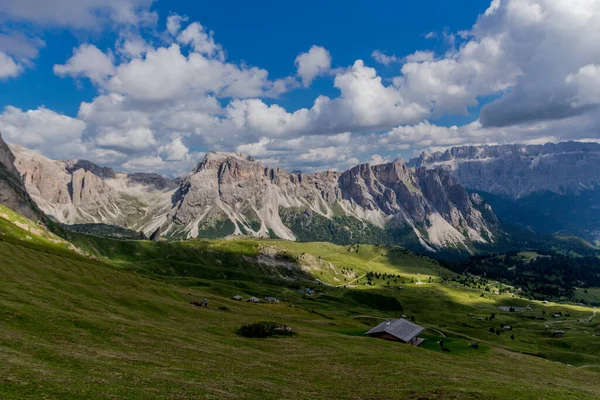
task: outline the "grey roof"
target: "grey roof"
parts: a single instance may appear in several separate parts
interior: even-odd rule
[[[415,337],[425,330],[424,328],[404,319],[387,321],[380,324],[365,333],[365,335],[374,335],[380,333],[386,333],[396,337],[405,342],[410,342]]]

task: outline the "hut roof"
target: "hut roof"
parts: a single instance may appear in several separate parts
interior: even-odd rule
[[[395,337],[405,342],[410,342],[415,337],[425,330],[424,328],[418,325],[404,319],[397,320],[387,321],[378,325],[364,334],[367,335],[375,335],[383,333],[386,333]]]

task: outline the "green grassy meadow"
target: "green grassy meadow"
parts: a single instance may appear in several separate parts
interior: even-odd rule
[[[178,242],[130,242],[73,234],[68,238],[82,250],[80,255],[69,249],[70,244],[23,221],[13,225],[18,216],[2,209],[5,217],[0,217],[0,398],[5,399],[301,399],[596,399],[600,397],[600,315],[590,319],[594,310],[576,305],[548,304],[515,298],[509,294],[495,295],[460,286],[450,280],[454,275],[432,260],[400,249],[371,246],[339,246],[323,243],[297,243],[274,240],[194,240]],[[405,314],[426,328],[424,345],[419,348],[362,336],[376,323]],[[267,339],[247,339],[235,333],[241,325],[259,321],[274,321],[291,326],[299,336]],[[236,294],[259,297],[276,296],[281,304],[252,304],[229,299]],[[501,311],[498,306],[532,306],[532,311],[513,313]],[[512,331],[496,335],[488,331],[502,324],[514,326]],[[389,275],[367,283],[367,272]],[[207,297],[209,309],[188,304]],[[437,342],[442,338],[451,353],[442,353]],[[559,311],[571,316],[552,320],[550,314]],[[311,297],[299,292],[308,286],[317,292]],[[552,338],[553,330],[565,330],[563,338]],[[479,342],[479,350],[468,347],[471,342]],[[494,321],[484,320],[495,312]]]

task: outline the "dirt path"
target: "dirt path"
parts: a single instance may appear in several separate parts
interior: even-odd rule
[[[366,266],[369,266],[370,263],[375,260],[382,257],[386,256],[389,251],[388,249],[386,252],[381,255],[377,256],[373,258],[367,262]]]
[[[588,318],[588,322],[589,320],[591,323],[592,319],[596,316],[597,311],[593,311],[593,315]]]
[[[345,286],[350,285],[354,282],[366,276],[366,274],[361,275],[363,276],[358,277],[351,281],[343,284],[338,285],[335,287],[341,287]]]

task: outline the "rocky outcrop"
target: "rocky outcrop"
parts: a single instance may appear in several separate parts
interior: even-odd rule
[[[18,172],[14,165],[15,157],[10,149],[0,136],[0,204],[1,204],[33,220],[42,222],[46,220],[45,215],[40,211],[27,192],[24,184],[20,177]]]
[[[448,170],[465,187],[515,199],[523,198],[539,192],[550,192],[562,195],[578,194],[584,191],[600,187],[600,144],[593,143],[566,142],[557,144],[533,145],[466,146],[452,148],[444,152],[424,153],[419,157],[411,160],[409,164],[414,167],[439,168]]]
[[[159,227],[151,234],[149,239],[154,242],[159,242],[161,238],[161,227]]]

